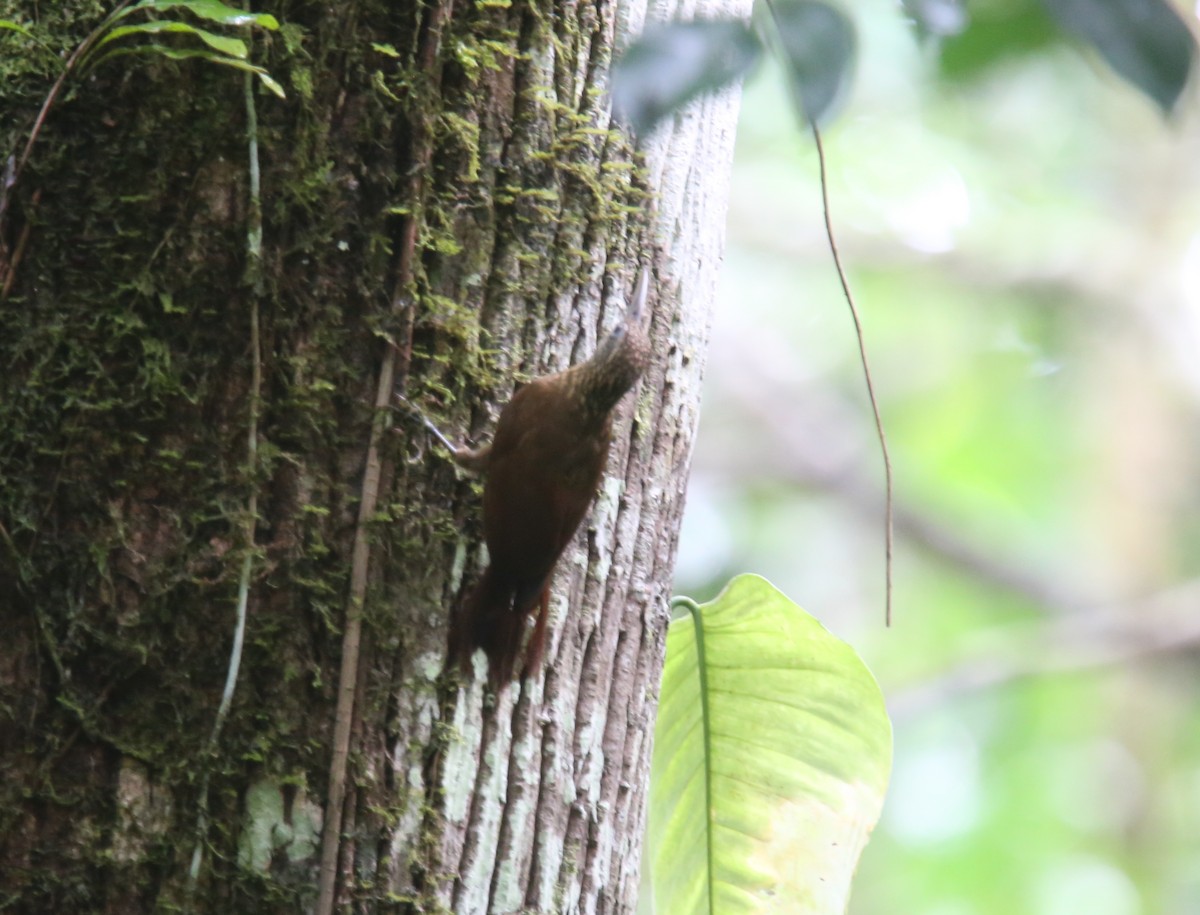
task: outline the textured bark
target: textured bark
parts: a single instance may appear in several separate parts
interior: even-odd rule
[[[655,265],[652,368],[619,412],[608,471],[595,505],[555,574],[550,642],[540,678],[489,693],[481,664],[470,684],[443,668],[449,610],[481,570],[478,490],[400,413],[378,449],[379,500],[367,529],[367,584],[336,898],[362,911],[631,912],[635,903],[652,732],[675,543],[696,420],[712,290],[720,257],[735,102],[731,95],[699,104],[663,132],[637,169],[627,142],[612,129],[604,91],[614,43],[641,29],[641,14],[605,4],[361,4],[333,7],[264,3],[289,29],[254,50],[290,93],[287,102],[257,98],[265,231],[261,272],[246,263],[248,194],[241,79],[217,67],[137,57],[106,64],[56,105],[10,203],[5,241],[31,227],[10,297],[0,305],[0,500],[0,689],[0,897],[12,911],[147,912],[184,903],[202,783],[209,781],[209,826],[193,906],[200,911],[297,912],[313,906],[355,531],[380,373],[457,436],[483,436],[516,382],[584,359],[620,314],[640,258]],[[14,149],[53,80],[53,65],[29,51],[4,63],[0,140]],[[253,556],[245,660],[231,712],[215,752],[204,752],[225,679],[240,569]],[[264,381],[257,464],[246,467],[251,312],[259,314]],[[96,24],[83,0],[26,20],[68,49]],[[259,503],[253,544],[241,535],[251,492]]]

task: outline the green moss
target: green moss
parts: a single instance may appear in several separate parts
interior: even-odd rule
[[[467,162],[462,174],[463,181],[471,182],[479,181],[479,153],[480,131],[478,123],[474,120],[451,112],[443,112],[439,120],[443,141],[453,140],[460,149],[465,151]]]
[[[495,72],[500,71],[507,61],[522,59],[516,47],[518,37],[515,31],[490,26],[490,20],[486,20],[489,24],[487,31],[473,30],[457,36],[453,46],[454,61],[462,68],[471,82],[477,81],[488,71]],[[485,13],[490,9],[509,8],[507,3],[477,3],[476,8]]]

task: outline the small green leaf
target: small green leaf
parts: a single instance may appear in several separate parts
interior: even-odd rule
[[[372,49],[379,53],[391,58],[398,58],[401,56],[394,46],[389,43],[383,43],[371,42]]]
[[[17,32],[27,37],[32,38],[34,37],[31,31],[25,27],[11,20],[0,19],[0,29],[8,30]]]
[[[275,95],[279,98],[285,99],[286,95],[285,91],[280,83],[270,76],[268,72],[260,68],[254,71],[260,82]]]
[[[758,575],[740,575],[713,602],[699,606],[684,600],[692,614],[670,624],[651,770],[648,855],[655,911],[672,915],[734,915],[787,912],[796,915],[843,915],[858,858],[880,814],[891,767],[891,727],[879,687],[855,652]]]
[[[191,34],[197,37],[220,54],[241,59],[248,58],[247,44],[239,39],[220,35],[198,28],[184,22],[165,20],[155,21],[119,27],[110,30],[96,46],[97,49],[110,42],[132,34],[157,34],[167,32]]]
[[[143,0],[139,3],[123,11],[121,15],[140,10],[161,11],[178,7],[185,7],[198,17],[225,25],[234,26],[253,25],[270,30],[277,30],[279,26],[278,21],[270,14],[258,14],[228,6],[218,0]]]
[[[1196,42],[1177,10],[1167,0],[1043,0],[1047,9],[1065,30],[1092,44],[1118,74],[1158,104],[1165,114],[1170,113],[1188,80],[1196,51]]]
[[[0,19],[0,31],[10,31],[21,35],[33,41],[33,46],[61,65],[62,61],[55,49],[50,46],[33,31],[17,22],[5,19]]]
[[[939,37],[944,37],[960,34],[967,26],[969,18],[961,0],[902,0],[903,7],[909,13],[921,34]]]
[[[164,313],[169,314],[186,314],[188,309],[175,305],[172,293],[167,292],[160,292],[159,299]]]
[[[199,50],[183,50],[155,44],[144,44],[136,46],[120,48],[106,53],[96,61],[96,66],[110,59],[129,54],[154,54],[173,60],[199,59],[215,64],[229,67],[252,73],[271,91],[282,99],[286,97],[283,88],[262,68],[239,59]]]
[[[746,24],[738,21],[698,21],[653,26],[630,45],[615,65],[611,82],[614,113],[639,135],[645,134],[660,120],[700,95],[723,88],[745,74],[761,55],[761,44]]]
[[[804,121],[820,125],[834,112],[846,94],[849,85],[856,53],[856,37],[853,24],[841,10],[821,0],[780,0],[770,5],[780,40],[794,100]]]

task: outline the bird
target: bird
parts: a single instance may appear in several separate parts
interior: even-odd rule
[[[555,565],[585,516],[599,487],[609,452],[614,409],[644,373],[650,360],[650,343],[643,321],[649,285],[649,271],[643,268],[621,324],[599,345],[593,357],[564,371],[537,378],[518,388],[499,415],[491,443],[478,449],[456,448],[426,419],[426,423],[451,451],[456,464],[483,475],[483,529],[490,562],[475,585],[457,605],[451,616],[448,659],[468,671],[474,650],[483,649],[488,659],[490,681],[496,686],[513,680],[525,642],[521,678],[527,679],[538,670],[546,648],[549,592]],[[525,635],[531,616],[534,622],[526,643]]]

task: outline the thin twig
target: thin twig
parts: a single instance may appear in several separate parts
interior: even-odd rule
[[[893,472],[884,428],[872,378],[861,319],[842,264],[831,219],[828,189],[828,180],[825,156],[820,132],[815,122],[810,122],[818,155],[824,222],[831,252],[845,298],[854,322],[862,368],[884,464],[885,478],[885,624],[890,627],[892,619],[893,543]]]
[[[388,346],[381,360],[374,403],[375,413],[369,436],[351,559],[350,589],[346,609],[336,701],[334,729],[318,877],[318,896],[313,915],[331,915],[334,907],[347,785],[346,776],[354,722],[359,663],[363,637],[362,622],[370,563],[370,524],[377,507],[382,469],[381,443],[388,428],[394,392],[405,387],[411,354],[415,303],[409,297],[416,259],[417,221],[431,147],[427,133],[413,139],[415,166],[412,170],[409,189],[412,208],[403,227],[399,248],[396,282],[391,300],[395,308],[405,308],[405,326],[399,346]],[[424,72],[433,72],[446,5],[441,1],[431,6],[416,64]]]
[[[342,660],[338,680],[333,743],[319,875],[316,915],[329,915],[333,909],[346,786],[346,778],[362,637],[362,618],[368,579],[370,552],[369,525],[377,507],[382,466],[379,447],[387,416],[396,363],[395,351],[389,347],[384,356],[377,383],[376,416],[370,431],[361,497],[352,550],[350,590],[342,641]]]
[[[453,454],[457,453],[460,449],[450,441],[448,437],[403,394],[397,394],[396,399],[416,418],[421,421],[424,427],[446,448]]]
[[[6,272],[0,285],[0,302],[7,300],[15,281],[20,264],[28,245],[33,226],[32,214],[40,202],[41,187],[32,194],[26,213],[26,218],[11,257],[7,264]],[[0,241],[0,248],[4,247],[2,241]]]
[[[248,72],[245,77],[245,102],[247,118],[249,189],[250,204],[247,252],[248,256],[247,278],[251,287],[250,316],[251,378],[247,435],[247,474],[250,484],[244,533],[245,551],[239,578],[235,626],[223,694],[204,754],[207,765],[201,780],[195,843],[186,885],[185,908],[190,909],[199,875],[208,828],[208,802],[211,767],[223,728],[233,702],[243,650],[247,616],[250,581],[253,569],[253,553],[256,536],[257,506],[258,427],[261,408],[262,370],[258,281],[260,277],[262,226],[256,109],[254,103],[254,77]]]

